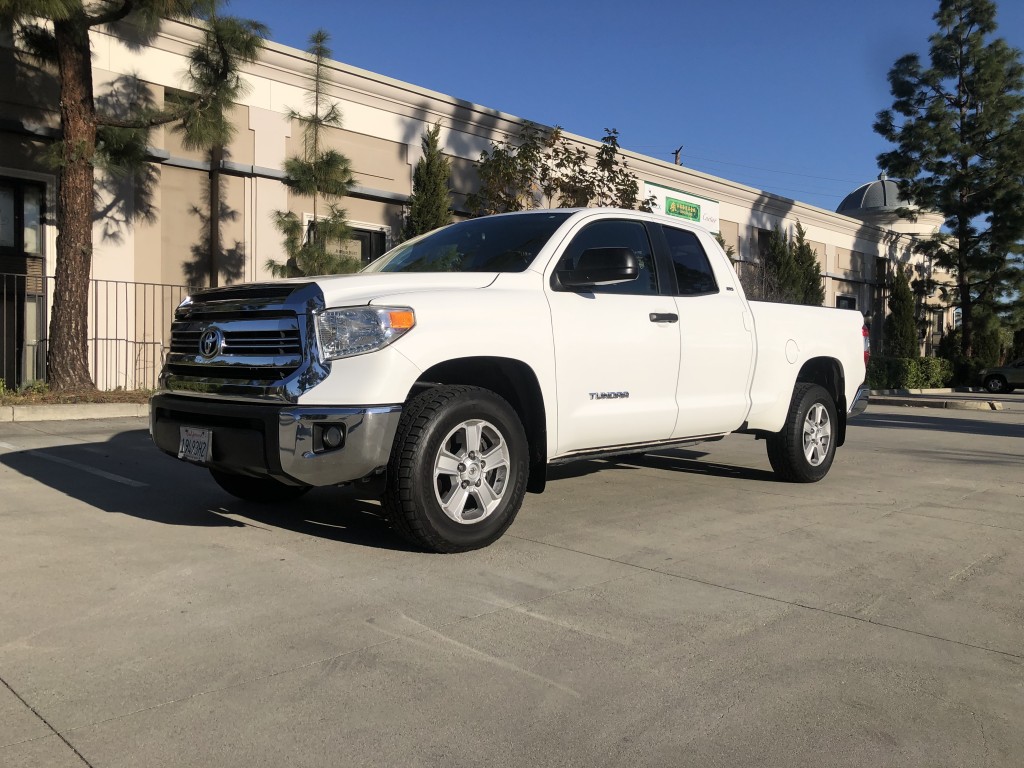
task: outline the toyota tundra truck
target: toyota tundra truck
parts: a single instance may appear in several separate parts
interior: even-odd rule
[[[490,545],[511,525],[527,493],[543,491],[547,467],[576,460],[657,451],[743,432],[765,440],[770,466],[785,481],[814,482],[825,477],[846,437],[848,419],[865,409],[867,338],[859,312],[748,301],[726,254],[707,230],[667,216],[615,209],[548,209],[484,217],[456,223],[402,243],[356,274],[275,281],[195,291],[176,310],[158,392],[151,400],[151,434],[158,447],[175,458],[206,468],[225,491],[246,501],[279,502],[295,499],[312,488],[376,479],[386,517],[399,533],[422,548],[444,553]]]

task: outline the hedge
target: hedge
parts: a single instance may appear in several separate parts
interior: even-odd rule
[[[868,388],[873,389],[916,389],[937,388],[950,386],[954,373],[954,367],[951,361],[936,357],[902,358],[879,356],[871,356],[867,371]]]

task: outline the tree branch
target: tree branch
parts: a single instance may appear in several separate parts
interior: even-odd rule
[[[86,23],[89,28],[122,20],[135,10],[135,0],[123,0],[121,7],[114,7],[104,13],[99,14],[95,16],[86,16]]]
[[[171,111],[163,110],[144,117],[130,118],[121,118],[111,115],[96,113],[97,125],[107,127],[142,130],[152,128],[170,123],[181,119],[188,111],[187,106]]]

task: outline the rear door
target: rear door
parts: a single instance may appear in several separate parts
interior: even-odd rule
[[[674,273],[666,283],[672,286],[679,321],[680,343],[680,371],[677,390],[678,418],[671,436],[677,438],[715,434],[735,430],[744,422],[750,407],[749,391],[754,355],[753,319],[736,285],[735,275],[717,253],[709,254],[700,234],[686,228],[661,225],[662,239],[659,244],[665,248]]]
[[[566,247],[555,263],[555,271],[574,265],[582,253],[589,248],[624,247],[631,248],[641,267],[637,280],[580,291],[562,290],[554,274],[549,274],[548,294],[554,343],[557,387],[557,455],[585,449],[669,439],[677,420],[676,392],[680,355],[679,326],[675,299],[664,287],[665,275],[658,269],[648,227],[642,220],[624,218],[585,219],[569,236]]]
[[[1007,377],[1009,385],[1015,387],[1024,387],[1024,359],[1020,359],[1015,361],[1008,366],[1007,371],[1008,375]]]

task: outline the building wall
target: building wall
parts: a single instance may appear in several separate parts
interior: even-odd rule
[[[352,195],[342,201],[348,218],[365,242],[393,244],[400,231],[424,132],[435,123],[441,124],[441,147],[451,161],[453,194],[457,217],[476,182],[475,163],[492,142],[516,136],[524,123],[523,119],[333,61],[328,67],[328,96],[338,103],[343,115],[344,128],[328,132],[327,143],[351,159],[355,182]],[[237,131],[226,149],[222,183],[222,241],[227,254],[220,267],[220,283],[267,279],[266,261],[285,258],[272,213],[287,209],[301,216],[312,215],[311,201],[292,195],[282,182],[284,159],[302,151],[301,127],[288,119],[289,110],[306,111],[310,64],[303,52],[269,42],[259,60],[245,69],[248,90],[231,112]],[[180,133],[169,127],[155,130],[150,138],[154,162],[141,179],[114,181],[96,173],[103,214],[95,223],[93,275],[95,280],[161,286],[206,285],[205,243],[209,190],[209,159],[203,151],[183,147]],[[758,259],[758,232],[778,226],[790,234],[800,222],[821,262],[827,305],[855,301],[857,309],[878,320],[883,313],[877,264],[911,260],[911,232],[939,226],[934,220],[918,223],[897,237],[891,220],[862,221],[625,150],[622,154],[640,181],[709,201],[717,214],[716,227],[741,263]],[[132,73],[146,82],[145,96],[158,105],[174,97],[187,66],[187,52],[202,36],[197,26],[167,21],[161,34],[145,49],[131,49],[101,29],[93,32],[96,83],[121,86]],[[21,121],[12,128],[0,122],[0,168],[45,179],[50,200],[53,196],[53,177],[40,158],[55,125],[54,90],[44,71],[18,72],[41,82],[30,98],[10,87],[13,80],[0,77],[0,104]],[[125,330],[147,346],[164,344],[171,308],[159,310],[159,322]],[[53,217],[48,218],[46,272],[53,275]],[[601,142],[565,133],[565,138],[595,154]],[[131,378],[139,367],[128,353],[115,374]],[[0,54],[0,69],[20,66]]]

